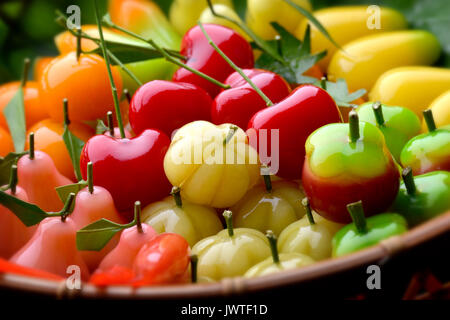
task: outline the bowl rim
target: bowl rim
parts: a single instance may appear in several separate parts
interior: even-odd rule
[[[401,251],[410,249],[450,230],[450,211],[411,229],[407,233],[389,238],[372,247],[341,257],[327,259],[302,268],[288,270],[255,278],[245,278],[241,277],[227,278],[215,283],[184,284],[157,286],[148,286],[135,289],[129,286],[111,286],[100,288],[88,283],[83,283],[80,290],[71,290],[67,288],[65,279],[60,281],[50,280],[9,273],[0,274],[0,287],[60,297],[103,298],[122,299],[171,299],[220,297],[244,293],[251,293],[304,282],[316,279],[320,277],[344,271],[353,267],[362,266],[381,259],[390,257]]]

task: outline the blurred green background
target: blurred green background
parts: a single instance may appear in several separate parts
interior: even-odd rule
[[[53,37],[63,29],[55,21],[55,10],[58,9],[64,12],[69,5],[75,4],[81,7],[81,19],[83,24],[95,22],[93,7],[93,0],[1,0],[0,5],[0,83],[20,78],[23,60],[26,57],[34,58],[38,56],[49,56],[56,55],[57,51],[53,41]],[[347,4],[375,4],[394,7],[404,13],[413,28],[427,29],[435,34],[441,42],[444,52],[439,64],[450,68],[450,0],[392,0],[388,1],[376,0],[311,0],[315,10],[327,6]],[[234,0],[236,10],[241,17],[245,17],[246,0]],[[155,0],[166,13],[169,8],[172,0]],[[102,12],[106,12],[107,0],[98,0]]]

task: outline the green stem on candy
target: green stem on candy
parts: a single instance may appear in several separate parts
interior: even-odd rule
[[[379,126],[383,126],[385,125],[385,121],[384,117],[381,103],[378,101],[373,103],[372,107],[376,121]]]
[[[71,122],[70,121],[68,113],[68,100],[69,99],[65,98],[63,100],[63,108],[64,124],[65,126],[69,126]]]
[[[112,138],[113,136],[114,138],[114,128],[113,117],[113,113],[110,111],[108,111],[107,114],[107,124],[109,132]]]
[[[197,283],[197,273],[198,261],[198,257],[196,254],[192,254],[190,257],[191,267],[191,282],[193,283]]]
[[[31,132],[29,135],[29,158],[30,160],[34,160],[35,156],[35,153],[34,132]]]
[[[77,32],[76,41],[77,39],[76,49],[76,54],[77,60],[78,62],[82,51],[81,44],[81,27],[79,27],[78,26],[76,34]]]
[[[359,129],[359,118],[355,110],[351,110],[349,114],[349,134],[350,142],[354,143],[355,142],[360,138]]]
[[[277,247],[277,238],[271,230],[269,230],[266,232],[266,236],[269,242],[271,250],[273,261],[275,264],[279,264],[280,262],[279,255]]]
[[[174,186],[171,191],[171,194],[174,198],[175,203],[177,207],[181,208],[182,207],[182,203],[181,194],[180,196],[181,189],[178,187]]]
[[[362,201],[358,201],[358,202],[347,204],[347,209],[350,214],[358,232],[361,234],[367,233],[367,225],[362,205]]]
[[[69,212],[73,202],[75,198],[75,192],[74,194],[73,192],[69,194],[63,208],[60,212],[61,220],[64,223],[67,217],[71,212]]]
[[[276,34],[275,39],[277,46],[277,51],[280,56],[282,56],[283,52],[282,51],[282,47],[281,38],[278,34],[277,36]]]
[[[238,129],[239,128],[235,125],[231,125],[228,133],[226,137],[223,142],[224,145],[228,144],[231,140],[237,131]]]
[[[9,189],[11,190],[11,194],[14,195],[16,194],[16,189],[18,181],[17,170],[17,164],[16,166],[15,164],[11,166],[11,173],[9,185]]]
[[[143,233],[144,232],[142,227],[141,218],[141,203],[140,201],[136,201],[134,205],[134,221],[136,225],[137,229],[139,233]]]
[[[152,40],[148,40],[111,22],[108,22],[108,26],[112,28],[125,33],[140,40],[147,42],[149,44],[156,50],[168,61],[193,73],[207,80],[224,89],[229,89],[230,86],[222,83],[211,77],[199,71],[194,69],[183,63],[177,60],[171,55],[174,53],[161,47],[156,43]]]
[[[120,59],[115,56],[110,50],[107,50],[107,52],[112,61],[118,65],[119,65],[120,68],[138,84],[138,86],[142,86],[142,82],[123,64],[120,60]]]
[[[25,58],[24,61],[23,71],[21,81],[20,87],[25,88],[28,79],[28,75],[30,66],[30,60],[29,58]]]
[[[129,104],[131,103],[131,96],[129,91],[126,87],[124,90],[123,88],[123,93],[125,96]]]
[[[263,174],[263,177],[265,185],[266,191],[269,193],[271,193],[273,189],[271,179],[270,174],[271,173],[267,172],[267,174]],[[268,166],[264,164],[262,166],[264,171],[268,171]]]
[[[427,125],[428,131],[431,132],[435,131],[436,130],[436,126],[432,112],[432,110],[430,109],[426,109],[428,110],[423,111],[423,116]]]
[[[244,78],[247,83],[257,92],[266,103],[267,106],[273,106],[273,102],[263,93],[261,89],[256,86],[251,80],[232,60],[228,58],[222,50],[215,44],[207,33],[203,26],[201,22],[197,22],[201,30],[207,39],[209,43],[230,66]]]
[[[326,91],[327,89],[327,82],[326,84],[327,79],[326,77],[322,77],[320,81],[321,88]]]
[[[232,237],[234,236],[232,212],[230,210],[226,210],[223,212],[223,216],[225,219],[228,232],[228,234],[231,238]]]
[[[402,176],[408,195],[412,195],[411,196],[415,194],[417,189],[415,183],[411,167],[407,167],[402,170]]]
[[[122,118],[120,110],[119,100],[117,90],[112,73],[110,63],[110,57],[107,51],[106,44],[104,38],[102,27],[100,22],[98,5],[98,1],[94,0],[95,14],[97,24],[99,32],[101,44],[101,48],[103,52],[103,56],[105,60],[106,65],[110,82],[114,102],[114,106],[121,137],[123,139],[126,137],[125,134]]]
[[[88,190],[90,194],[92,194],[94,190],[93,179],[93,166],[92,162],[88,162],[87,165],[87,178]]]
[[[306,211],[307,218],[311,225],[314,225],[315,223],[314,216],[313,218],[312,211],[310,205],[309,199],[306,197],[302,199],[302,204],[304,207]]]

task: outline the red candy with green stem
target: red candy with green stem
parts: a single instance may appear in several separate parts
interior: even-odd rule
[[[157,130],[148,129],[143,131],[140,135],[131,139],[126,139],[121,115],[117,92],[110,70],[109,57],[106,52],[106,48],[99,20],[98,9],[96,15],[103,53],[106,61],[113,93],[118,126],[120,130],[121,138],[114,138],[103,135],[93,136],[84,146],[80,158],[80,164],[83,178],[86,179],[86,173],[87,163],[92,161],[95,181],[97,185],[106,188],[112,195],[117,209],[129,220],[132,216],[132,209],[135,201],[140,200],[144,206],[165,196],[170,192],[171,187],[165,175],[163,167],[163,160],[171,140],[163,133]]]
[[[350,222],[351,218],[347,211],[347,204],[361,200],[367,216],[385,211],[393,203],[399,188],[399,172],[390,153],[387,148],[382,132],[375,126],[369,123],[359,121],[355,111],[350,111],[348,124],[331,124],[320,128],[309,136],[305,146],[306,152],[306,158],[303,168],[302,181],[304,189],[310,201],[311,207],[318,213],[327,219],[335,222],[344,223]]]
[[[218,94],[214,100],[211,110],[211,114],[212,122],[216,124],[231,123],[236,125],[246,131],[249,120],[256,112],[267,107],[267,103],[261,97],[238,72],[234,72],[226,79],[225,84],[230,85],[230,89],[225,90]],[[278,103],[289,95],[291,90],[289,84],[280,76],[273,72],[260,69],[246,69],[242,70],[253,83],[274,103]]]
[[[183,36],[181,47],[181,54],[186,57],[186,64],[190,67],[204,73],[221,82],[225,81],[228,76],[234,71],[210,45],[198,25],[194,26]],[[214,43],[237,65],[241,68],[253,68],[254,64],[253,52],[249,43],[241,36],[233,30],[219,25],[205,24],[204,27]],[[219,93],[221,88],[214,84],[184,68],[181,68],[175,72],[172,80],[179,82],[185,82],[195,84],[206,90],[213,98]]]
[[[154,80],[143,85],[136,91],[131,101],[129,111],[129,117],[131,126],[135,134],[139,134],[146,129],[156,129],[160,130],[170,137],[175,130],[190,122],[197,120],[203,120],[210,121],[210,112],[212,101],[208,93],[201,88],[193,84],[160,80]]]

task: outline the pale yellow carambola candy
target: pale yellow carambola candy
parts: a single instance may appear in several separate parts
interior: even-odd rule
[[[219,208],[224,208],[232,206],[244,196],[248,189],[252,187],[258,180],[260,174],[257,151],[248,145],[248,138],[242,129],[230,124],[223,124],[218,126],[206,121],[195,121],[184,126],[177,131],[167,152],[164,161],[164,169],[167,177],[171,184],[180,188],[182,197],[193,203]]]
[[[199,278],[204,278],[217,281],[229,277],[242,276],[249,268],[270,256],[271,252],[268,241],[263,233],[253,229],[243,228],[239,228],[233,229],[231,212],[227,211],[223,214],[227,222],[227,229],[219,232],[217,235],[206,238],[198,242],[192,249],[191,253],[197,255],[198,259],[197,272]]]
[[[188,242],[191,247],[196,244],[199,240],[215,234],[224,228],[216,212],[213,208],[205,206],[193,204],[181,199],[177,189],[172,196],[166,198],[161,201],[156,202],[149,205],[142,210],[142,220],[146,223],[153,227],[156,232],[161,233],[165,232],[176,233],[184,237]]]
[[[325,259],[331,257],[332,249],[332,238],[337,231],[343,227],[343,225],[326,220],[316,213],[312,213],[314,218],[315,224],[311,224],[306,214],[302,219],[291,224],[282,231],[279,237],[278,244],[278,250],[282,253],[300,253],[311,257],[316,261]]]
[[[183,35],[185,33],[192,27],[196,25],[202,12],[208,7],[207,0],[174,0],[170,8],[169,14],[169,18],[171,23],[179,33]],[[233,8],[232,0],[212,0],[212,4],[222,4],[227,6]]]
[[[264,232],[271,229],[277,237],[284,228],[303,217],[305,214],[305,210],[301,202],[305,194],[299,189],[298,183],[281,180],[270,183],[272,187],[271,191],[267,191],[267,186],[262,183],[249,190],[243,198],[236,204],[231,209],[234,219],[234,225],[237,227],[252,228]]]
[[[247,278],[251,278],[271,274],[285,270],[294,269],[304,267],[312,264],[316,261],[310,257],[306,255],[298,253],[280,253],[279,256],[279,262],[277,263],[274,262],[273,257],[270,257],[252,267],[243,275]]]
[[[277,34],[270,24],[272,22],[276,22],[282,26],[291,33],[294,33],[299,24],[305,17],[293,7],[283,0],[248,0],[247,4],[246,21],[251,30],[261,37],[266,40],[273,40]],[[312,7],[309,0],[291,0],[296,4],[309,11],[312,11]]]
[[[224,26],[232,29],[236,31],[248,41],[252,40],[242,29],[235,24],[226,19],[215,16],[212,12],[208,6],[201,14],[199,20],[202,23],[216,24]],[[213,7],[214,11],[218,14],[233,19],[233,20],[242,22],[242,21],[236,12],[229,6],[222,4],[214,4]]]

